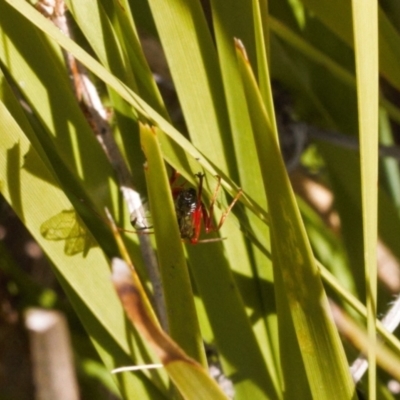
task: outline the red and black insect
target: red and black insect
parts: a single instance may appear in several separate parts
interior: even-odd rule
[[[227,216],[241,195],[242,191],[240,190],[224,213],[223,213],[217,226],[213,225],[213,209],[216,198],[221,185],[221,178],[218,176],[218,182],[209,206],[208,210],[202,201],[203,181],[205,175],[201,173],[195,174],[199,178],[199,182],[197,191],[193,188],[186,189],[182,186],[177,187],[173,187],[173,184],[176,180],[178,175],[175,171],[171,179],[172,192],[174,200],[176,214],[179,228],[182,239],[186,240],[193,244],[222,240],[220,239],[213,239],[199,240],[202,222],[203,222],[206,233],[215,232],[219,230],[223,224]]]

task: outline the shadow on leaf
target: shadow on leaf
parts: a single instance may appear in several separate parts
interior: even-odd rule
[[[40,228],[40,233],[45,239],[55,241],[65,240],[64,253],[71,256],[82,252],[84,257],[86,256],[90,248],[95,246],[96,244],[89,232],[84,225],[80,218],[74,210],[63,210],[43,223]]]

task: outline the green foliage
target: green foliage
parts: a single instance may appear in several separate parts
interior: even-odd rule
[[[344,347],[331,317],[328,297],[333,297],[360,323],[368,319],[370,353],[369,394],[383,393],[387,378],[376,365],[374,337],[385,328],[374,323],[377,314],[386,312],[387,290],[377,297],[375,247],[377,238],[399,258],[398,167],[386,162],[381,175],[386,184],[377,186],[378,100],[381,105],[380,121],[385,143],[394,143],[388,120],[400,121],[399,109],[378,90],[378,56],[377,35],[370,21],[379,19],[380,69],[387,82],[399,91],[399,34],[383,8],[377,13],[360,13],[354,0],[353,19],[349,2],[305,1],[240,1],[210,0],[208,10],[197,0],[101,0],[97,2],[66,1],[76,43],[24,0],[0,0],[0,191],[52,262],[54,271],[108,371],[126,365],[159,363],[153,347],[129,324],[110,280],[110,259],[120,254],[103,214],[106,206],[120,228],[131,229],[129,211],[121,193],[120,173],[113,158],[107,158],[72,89],[62,49],[80,61],[112,110],[112,127],[116,142],[128,168],[130,179],[142,198],[149,198],[153,234],[148,234],[157,256],[164,288],[170,337],[191,357],[205,365],[202,339],[216,347],[224,374],[232,381],[236,399],[324,399],[357,397],[349,366],[356,352]],[[284,104],[294,126],[296,119],[361,138],[361,156],[318,139],[302,164],[310,164],[333,194],[340,219],[340,235],[333,231],[320,213],[294,194],[277,139],[287,127],[281,120],[282,109],[275,110],[271,80],[277,81],[292,100]],[[193,245],[180,240],[168,178],[169,169],[177,170],[189,186],[197,187],[196,173],[206,173],[202,201],[209,206],[219,176],[223,189],[215,204],[216,222],[241,188],[243,193],[219,232],[206,237],[224,239]],[[161,399],[176,396],[165,368],[112,375],[122,398]],[[186,125],[183,130],[165,103],[144,55],[138,32],[161,44]],[[128,253],[149,297],[157,291],[142,254],[143,235],[123,233]],[[178,364],[173,379],[184,385],[186,398],[202,398],[195,385],[204,378]],[[395,359],[400,357],[398,337],[384,332]]]

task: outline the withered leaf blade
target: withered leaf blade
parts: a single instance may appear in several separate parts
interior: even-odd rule
[[[186,354],[179,345],[168,336],[153,319],[144,306],[144,292],[141,288],[136,286],[132,277],[132,271],[124,261],[115,257],[112,261],[112,281],[123,306],[128,317],[146,342],[151,346],[164,366],[172,381],[185,399],[202,400],[214,399],[217,400],[227,400],[226,396],[214,380],[209,376],[208,371],[197,362]]]

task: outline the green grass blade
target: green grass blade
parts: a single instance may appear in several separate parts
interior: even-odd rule
[[[325,24],[349,46],[353,47],[354,45],[352,33],[351,6],[350,2],[342,1],[335,2],[315,0],[302,0],[303,4],[307,7]],[[400,57],[400,36],[397,30],[392,25],[383,11],[379,8],[379,24],[380,28],[379,37],[380,46],[379,51],[380,55],[379,60],[381,72],[390,83],[397,88],[400,88],[400,74],[397,67]]]
[[[262,15],[262,9],[261,5],[257,0],[253,0],[253,15],[255,31],[256,45],[258,68],[258,80],[261,94],[266,108],[268,117],[271,119],[271,128],[278,142],[278,133],[275,116],[275,112],[273,99],[272,88],[270,84],[270,79],[268,63],[266,51],[266,43],[264,35],[264,26],[269,28],[265,21],[268,21],[268,15]]]
[[[39,121],[31,117],[31,122],[36,128],[27,132],[33,133],[29,138],[32,142],[39,141],[44,149],[49,159],[58,155],[59,161],[52,160],[52,164],[64,163],[67,170],[78,179],[86,179],[86,190],[92,191],[101,186],[104,178],[112,176],[112,171],[102,151],[98,145],[74,97],[65,68],[60,62],[60,53],[56,52],[44,39],[41,33],[28,24],[24,23],[20,15],[1,2],[1,28],[2,40],[0,46],[0,57],[9,73],[15,81],[21,83],[20,93],[36,115],[41,116]],[[93,158],[97,159],[99,164],[95,170],[90,163]],[[17,31],[11,29],[16,24],[21,28]],[[104,201],[107,195],[102,196],[98,194],[97,197]],[[73,184],[69,189],[73,192]]]
[[[287,308],[291,316],[296,338],[298,344],[307,378],[303,385],[303,394],[307,393],[308,384],[313,397],[320,399],[330,399],[335,392],[338,398],[355,398],[354,385],[351,380],[345,355],[336,329],[330,317],[329,306],[302,222],[280,153],[256,84],[248,63],[240,49],[238,53],[238,60],[252,121],[259,159],[263,173],[263,179],[269,206],[273,243],[272,251],[276,284],[278,308],[278,319],[288,319],[279,313]],[[287,379],[292,372],[284,371],[284,375]],[[280,346],[293,346],[286,342]],[[329,364],[329,374],[325,369]]]
[[[0,15],[2,31],[2,40],[0,46],[0,58],[14,81],[21,83],[20,94],[24,100],[32,108],[32,113],[26,113],[33,128],[24,128],[29,139],[34,145],[38,152],[45,152],[48,159],[63,188],[103,247],[109,254],[116,249],[108,229],[100,218],[96,218],[91,208],[101,215],[106,205],[119,222],[131,227],[127,213],[123,211],[117,195],[118,191],[111,166],[93,134],[78,105],[69,84],[65,69],[57,62],[59,54],[50,47],[40,32],[25,23],[21,16],[2,2]],[[11,93],[4,94],[4,100],[15,118],[23,128],[26,123],[26,118],[19,104]],[[135,255],[140,254],[131,241],[130,249]],[[142,261],[135,256],[135,261],[140,265]],[[12,30],[12,26],[19,26],[19,30]],[[19,115],[15,112],[15,108],[20,109]]]
[[[400,172],[396,160],[390,159],[384,159],[382,163],[385,177],[385,182],[388,188],[391,197],[398,210],[400,210]],[[387,111],[381,107],[379,111],[379,129],[380,139],[381,143],[388,146],[392,146],[395,144],[394,140],[393,131],[390,123],[389,116]]]
[[[102,64],[122,81],[135,91],[137,88],[135,80],[131,72],[124,64],[123,56],[120,45],[118,47],[118,38],[109,18],[100,2],[96,4],[89,2],[82,3],[77,1],[72,0],[67,2],[68,8],[73,15],[75,20],[81,29]],[[89,18],[91,23],[86,23]]]
[[[357,0],[353,0],[354,37],[355,45],[357,89],[361,162],[361,176],[363,227],[365,279],[366,293],[368,338],[372,344],[376,344],[376,328],[375,324],[377,301],[377,262],[376,258],[377,238],[377,208],[378,191],[377,187],[378,175],[378,92],[379,87],[378,54],[378,14],[377,3],[372,0],[367,4]],[[369,395],[371,399],[376,398],[376,356],[375,345],[373,345],[368,353],[369,371],[368,377]]]
[[[165,155],[168,162],[182,173],[190,182],[194,183],[194,173],[198,172],[198,167],[193,167],[193,165],[200,165],[209,172],[214,175],[220,174],[223,179],[222,184],[229,194],[234,195],[237,193],[237,186],[219,169],[209,162],[207,157],[198,150],[167,121],[163,118],[143,101],[140,97],[130,90],[115,77],[107,71],[104,67],[91,57],[80,47],[64,35],[52,24],[39,13],[25,2],[20,0],[7,0],[6,2],[16,9],[20,13],[32,23],[62,46],[64,49],[72,54],[98,77],[117,92],[125,100],[135,108],[141,115],[144,118],[156,121],[161,130],[159,139],[164,149],[166,149]],[[246,197],[242,197],[241,201],[250,206],[262,219],[266,220],[267,216],[261,207],[258,207]],[[164,135],[164,131],[168,136]]]
[[[71,204],[59,188],[59,183],[40,157],[4,104],[0,101],[0,130],[2,138],[0,145],[0,180],[2,193],[53,263],[57,277],[70,299],[104,362],[109,369],[132,362],[129,356],[133,344],[137,339],[127,334],[127,329],[121,306],[110,283],[110,273],[108,261],[99,247],[91,247],[86,254],[81,251],[68,256],[65,245],[65,240],[49,240],[44,237],[41,230],[42,224],[59,213],[72,208]],[[145,393],[149,391],[157,398],[163,399],[163,383],[158,387],[143,374],[130,375],[125,381],[119,383],[121,388],[128,393]],[[151,352],[142,343],[137,349],[137,363],[149,361]],[[80,228],[93,244],[97,242],[80,222]],[[162,381],[158,377],[158,385]]]
[[[325,53],[314,46],[277,19],[270,16],[269,21],[271,32],[272,32],[286,43],[303,54],[309,59],[315,63],[323,66],[334,76],[339,80],[347,85],[356,88],[356,83],[355,76],[343,66],[335,61]],[[397,106],[391,102],[380,92],[380,99],[381,105],[385,107],[391,117],[399,122],[400,120],[400,112]]]
[[[218,171],[212,174],[223,176],[229,172],[232,177],[236,173],[236,169],[230,134],[230,128],[228,120],[224,93],[222,89],[222,81],[216,53],[204,15],[199,3],[194,1],[190,2],[183,1],[171,2],[153,0],[149,3],[158,32],[181,104],[191,141],[204,155],[199,158],[201,165],[205,155],[215,165]],[[237,231],[228,233],[225,225],[221,230],[221,236],[229,236],[229,241],[224,242],[225,252],[230,261],[250,271],[249,260],[245,241],[242,235]],[[160,128],[164,131],[164,127],[160,124]],[[192,174],[200,171],[193,170]]]
[[[279,398],[279,391],[274,384],[271,370],[267,369],[268,361],[263,356],[261,346],[266,345],[259,342],[261,338],[266,336],[252,330],[252,324],[255,325],[246,314],[246,308],[250,309],[253,315],[260,315],[259,297],[255,296],[249,296],[246,291],[254,294],[253,277],[244,274],[233,273],[222,249],[222,243],[205,243],[188,247],[187,251],[190,257],[190,264],[197,290],[204,304],[225,373],[231,378],[235,389],[235,398],[244,399],[251,397],[252,399]],[[264,291],[272,290],[269,282],[262,281]],[[253,303],[244,303],[244,299],[252,299]],[[245,295],[242,299],[240,288]],[[235,269],[239,269],[241,265],[235,265]],[[270,303],[274,301],[270,297]],[[205,246],[209,248],[205,251]],[[226,240],[230,240],[229,236]]]
[[[190,136],[194,145],[210,159],[218,169],[217,175],[223,175],[229,170],[231,175],[236,173],[236,168],[230,168],[234,161],[230,135],[230,127],[228,123],[219,66],[217,62],[216,54],[201,10],[196,2],[184,2],[166,3],[162,1],[151,1],[150,4],[163,48],[166,54],[177,91],[182,105]],[[237,230],[233,231],[228,229],[228,223],[221,230],[221,235],[229,239],[223,242],[225,257],[229,259],[229,264],[237,266],[243,274],[251,276],[251,267],[246,243],[243,237]],[[206,258],[213,259],[211,246],[203,249],[203,253],[210,253]],[[243,392],[247,383],[250,387],[255,382],[243,382]],[[254,363],[249,359],[250,364],[259,365],[259,355]],[[229,44],[233,53],[232,37]],[[250,371],[261,376],[261,372]],[[204,159],[204,155],[200,160],[201,166]],[[255,350],[251,339],[251,349]],[[230,82],[231,88],[236,87]],[[241,118],[238,113],[237,119]],[[214,256],[215,261],[219,259]]]
[[[241,78],[236,66],[236,56],[233,38],[240,37],[249,49],[249,57],[256,62],[256,45],[253,27],[253,16],[252,3],[238,1],[234,5],[223,0],[212,2],[213,20],[218,52],[231,127],[235,153],[236,163],[245,167],[239,168],[238,172],[241,188],[267,210],[265,194],[259,183],[261,179],[261,173],[256,157],[256,146],[252,136],[244,133],[251,131],[251,123],[247,109],[245,96],[241,84]],[[279,357],[277,353],[277,324],[275,312],[263,312],[274,307],[270,292],[265,287],[265,282],[272,285],[273,281],[271,263],[268,257],[254,245],[251,250],[255,262],[238,262],[235,255],[231,261],[241,279],[236,279],[244,296],[243,301],[247,303],[256,304],[253,312],[263,315],[253,326],[256,336],[276,392],[280,392],[279,371]],[[246,214],[248,218],[249,229],[264,237],[269,235],[268,227],[264,224],[250,212],[246,209]],[[237,247],[237,243],[232,241],[232,230],[228,225],[222,235],[226,234],[233,247]],[[257,277],[251,290],[249,286],[253,276]],[[249,338],[246,343],[251,344],[253,339]],[[213,275],[218,275],[218,272],[211,271]],[[237,345],[232,342],[232,349]],[[214,276],[219,282],[221,278]],[[237,320],[236,324],[243,324]],[[236,311],[237,318],[240,314]],[[246,332],[242,327],[241,332]]]
[[[230,129],[227,117],[226,106],[217,56],[207,24],[199,2],[180,0],[173,2],[166,2],[162,0],[150,0],[149,4],[181,104],[190,136],[194,145],[207,154],[208,158],[224,172],[228,173],[228,165],[232,168],[227,157],[231,151],[231,147],[229,135]]]
[[[147,160],[145,169],[149,196],[150,206],[157,245],[157,251],[163,286],[168,320],[168,329],[171,336],[184,350],[187,354],[203,365],[206,365],[205,355],[193,299],[193,295],[176,216],[172,194],[163,158],[157,138],[158,129],[143,125],[141,129],[141,144]]]

